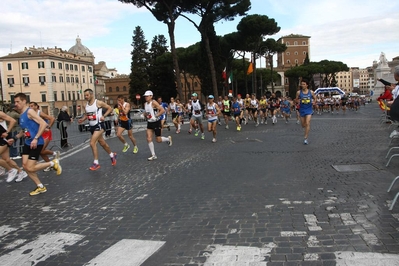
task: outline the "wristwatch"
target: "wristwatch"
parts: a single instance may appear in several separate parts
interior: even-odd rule
[[[37,140],[40,138],[36,136],[33,138]]]

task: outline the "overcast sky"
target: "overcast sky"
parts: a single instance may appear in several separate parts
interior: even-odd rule
[[[94,53],[97,61],[106,61],[108,68],[116,68],[121,75],[130,73],[132,35],[135,27],[140,25],[149,44],[155,35],[162,34],[169,39],[166,25],[157,21],[145,8],[138,9],[131,4],[124,4],[116,0],[0,0],[0,56],[20,51],[27,47],[52,47],[56,46],[67,50],[75,44],[77,35],[82,39],[82,43]],[[276,20],[281,29],[279,33],[271,37],[276,38],[293,33],[311,36],[310,61],[319,61],[324,59],[342,61],[350,67],[363,67],[371,66],[374,60],[378,60],[380,53],[384,52],[389,62],[394,57],[399,56],[399,17],[396,13],[399,9],[399,1],[389,0],[370,1],[366,0],[311,0],[303,1],[281,0],[252,0],[252,9],[247,13],[265,15]],[[186,47],[199,41],[200,36],[196,29],[185,18],[178,18],[175,35],[177,47]],[[235,31],[241,17],[237,17],[234,21],[228,22],[223,21],[216,24],[216,31],[219,36]]]

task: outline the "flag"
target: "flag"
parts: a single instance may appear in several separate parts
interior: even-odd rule
[[[230,85],[233,81],[233,72],[231,72],[229,78],[228,82]]]
[[[247,75],[251,74],[253,71],[253,64],[251,61],[247,71]]]
[[[226,67],[225,67],[222,73],[222,76],[223,80],[226,80],[227,76],[226,71]]]

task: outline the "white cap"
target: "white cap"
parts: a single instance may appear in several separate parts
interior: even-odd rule
[[[143,96],[153,96],[153,92],[151,90],[147,90],[144,94]]]

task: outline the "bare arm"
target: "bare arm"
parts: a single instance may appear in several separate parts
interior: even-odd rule
[[[102,120],[100,121],[104,121],[104,117],[108,116],[112,111],[112,107],[104,102],[102,101],[97,100],[97,107],[102,108],[106,108],[107,110],[103,115]]]
[[[157,109],[158,110],[157,117],[158,117],[165,113],[165,112],[164,108],[160,105],[159,104],[157,101],[153,101],[152,103],[152,107]]]
[[[3,112],[0,111],[0,118],[8,122],[9,122],[9,126],[7,127],[10,129],[12,129],[16,124],[16,120]],[[7,136],[9,132],[8,128],[6,133],[2,133],[6,135],[4,136],[2,135],[1,137],[7,137]]]
[[[36,136],[34,136],[34,139],[36,139],[40,137],[43,133],[45,130],[47,126],[47,124],[33,109],[29,109],[27,115],[28,113],[28,118],[34,120],[38,125],[39,123],[39,128]]]
[[[50,128],[51,128],[55,121],[55,118],[43,112],[40,112],[40,117],[44,119],[49,121],[48,126]]]

